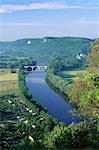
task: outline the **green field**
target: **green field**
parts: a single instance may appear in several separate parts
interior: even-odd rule
[[[9,92],[9,94],[13,93],[18,94],[19,93],[18,78],[18,73],[11,73],[11,71],[7,69],[8,70],[0,70],[0,95],[4,94],[8,94]]]
[[[69,79],[73,79],[74,81],[80,77],[82,75],[80,74],[85,74],[87,72],[84,70],[77,70],[73,71],[62,71],[57,74],[63,78]]]

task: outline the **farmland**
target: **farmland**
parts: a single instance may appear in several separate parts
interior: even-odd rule
[[[6,70],[2,69],[0,73],[0,96],[1,94],[10,93],[10,94],[13,93],[18,94],[19,93],[18,80],[18,73],[17,72],[15,73],[11,73],[11,70],[9,69]]]

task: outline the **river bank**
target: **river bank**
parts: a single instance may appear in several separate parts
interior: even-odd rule
[[[86,120],[89,121],[91,121],[98,118],[98,110],[97,108],[97,112],[93,112],[95,113],[92,115],[92,111],[90,114],[90,110],[89,110],[86,108],[88,107],[83,108],[82,103],[79,101],[77,101],[78,98],[76,96],[78,90],[79,93],[79,88],[82,88],[80,87],[79,86],[78,80],[79,81],[86,76],[87,73],[88,75],[88,71],[86,70],[80,70],[76,72],[77,71],[70,71],[60,72],[54,73],[53,69],[48,69],[47,71],[46,80],[49,84],[55,91],[55,89],[57,90],[65,96],[63,97],[68,97],[68,101],[75,110],[79,116],[80,116]],[[78,86],[75,92],[75,86],[73,85],[78,84],[77,86]],[[87,106],[89,107],[89,109],[93,108],[89,106],[92,105],[89,103],[91,105]],[[64,77],[61,76],[64,75]],[[87,110],[89,111],[87,113]],[[74,97],[75,94],[75,99]],[[98,106],[96,107],[98,108]],[[83,92],[83,89],[82,90]]]

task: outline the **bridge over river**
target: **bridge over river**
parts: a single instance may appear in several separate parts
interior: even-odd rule
[[[45,72],[47,68],[47,66],[45,65],[39,65],[35,66],[24,66],[25,71],[32,72]]]

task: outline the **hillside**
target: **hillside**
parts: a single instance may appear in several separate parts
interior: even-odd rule
[[[90,52],[89,51],[90,45],[93,40],[84,38],[64,37],[60,38],[46,37],[45,38],[41,38],[35,39],[37,38],[30,39],[23,39],[10,42],[0,42],[0,54],[14,55],[23,56],[36,56],[34,57],[39,58],[48,59],[49,57],[49,55],[55,54],[60,56],[71,57],[69,56],[73,57],[77,54],[83,51],[86,53]]]
[[[32,54],[33,56],[36,55],[40,57],[41,53],[43,58],[44,57],[48,58],[48,54],[49,55],[53,53],[54,54],[58,53],[60,55],[67,56],[69,52],[69,56],[71,53],[75,53],[76,54],[82,51],[88,52],[90,44],[93,40],[88,39],[84,38],[74,38],[70,37],[56,38],[47,37],[40,39],[41,38],[35,39],[23,39],[15,41],[9,42],[0,42],[0,53],[3,54],[12,54],[13,56],[13,53],[17,55],[28,55]]]

